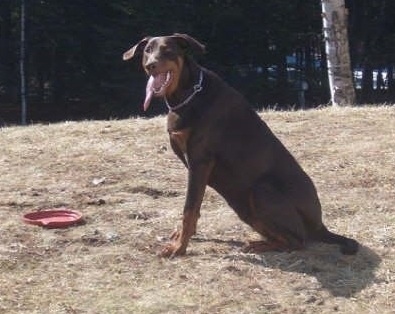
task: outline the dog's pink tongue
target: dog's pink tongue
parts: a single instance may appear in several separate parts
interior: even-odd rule
[[[151,75],[148,80],[146,87],[146,95],[145,100],[143,106],[144,111],[146,111],[148,108],[153,97],[154,91],[153,93],[153,88],[154,82],[155,80],[153,76]]]

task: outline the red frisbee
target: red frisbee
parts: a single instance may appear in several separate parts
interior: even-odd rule
[[[48,228],[63,228],[79,223],[82,219],[82,214],[77,211],[64,208],[58,208],[60,209],[45,210],[28,213],[23,216],[23,221],[30,224],[41,226]]]

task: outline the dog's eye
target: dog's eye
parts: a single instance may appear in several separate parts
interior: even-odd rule
[[[146,46],[144,50],[146,54],[147,53],[152,53],[153,49],[152,46]]]
[[[173,57],[175,54],[174,50],[173,50],[170,48],[166,48],[161,51],[162,56],[169,58]]]

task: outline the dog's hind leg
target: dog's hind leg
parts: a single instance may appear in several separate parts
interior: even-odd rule
[[[253,252],[276,251],[287,251],[296,250],[304,248],[308,236],[304,222],[296,207],[287,197],[287,195],[278,190],[269,180],[266,181],[262,180],[252,189],[249,202],[249,214],[244,219],[253,229],[265,237],[266,241],[260,241],[250,242],[245,251]]]

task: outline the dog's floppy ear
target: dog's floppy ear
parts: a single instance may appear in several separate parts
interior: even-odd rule
[[[123,60],[128,60],[134,57],[134,56],[141,55],[147,43],[151,37],[146,37],[141,40],[135,45],[123,54]]]
[[[197,55],[201,55],[205,53],[206,52],[205,47],[205,45],[204,45],[197,40],[190,36],[186,34],[174,33],[171,37],[177,39],[181,47],[185,49],[187,53],[190,52],[193,54]]]

